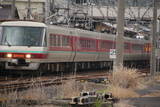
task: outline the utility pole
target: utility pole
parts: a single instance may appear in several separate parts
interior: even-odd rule
[[[113,71],[115,71],[121,66],[123,66],[123,61],[124,47],[124,22],[125,8],[125,0],[118,0],[118,10],[117,23],[117,27],[116,42],[116,58],[114,64]]]
[[[28,0],[28,4],[27,15],[27,19],[29,19],[30,21],[31,17],[31,0]]]
[[[154,77],[156,72],[156,45],[157,35],[156,37],[157,33],[157,2],[158,4],[157,0],[153,0],[153,18],[152,25],[151,40],[151,48],[152,46],[151,53],[150,68],[150,72],[152,77]]]
[[[15,4],[16,0],[12,0],[11,11],[11,19],[15,19]]]

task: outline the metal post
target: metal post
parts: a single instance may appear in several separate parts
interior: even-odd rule
[[[138,24],[140,22],[141,18],[141,9],[140,11],[141,7],[140,2],[139,0],[137,1],[138,7],[138,16],[137,20],[138,18]]]
[[[49,1],[47,0],[45,2],[45,23],[48,24],[49,22],[47,18],[48,18],[49,14]]]
[[[119,67],[123,65],[123,61],[124,47],[124,20],[125,6],[125,0],[118,0],[118,12],[117,23],[117,27],[116,42],[116,53],[115,66],[114,64],[113,70],[116,71]]]
[[[15,4],[16,0],[12,0],[11,13],[11,19],[15,19]]]
[[[153,18],[152,29],[151,36],[152,34],[151,39],[151,48],[152,46],[151,55],[150,70],[151,76],[154,77],[155,76],[156,68],[156,54],[155,56],[156,52],[155,53],[156,49],[156,40],[157,36],[156,38],[157,30],[157,4],[156,6],[157,0],[153,0]]]
[[[27,19],[31,20],[29,19],[31,19],[30,15],[31,17],[31,0],[28,0],[28,4],[27,15]]]
[[[160,18],[159,18],[159,36],[160,36]],[[160,16],[159,16],[160,17]]]
[[[70,23],[70,0],[68,0],[67,5],[67,12],[68,10],[67,16],[67,18],[68,22],[67,20],[68,24],[69,27]]]
[[[158,29],[157,33],[158,31],[157,40],[157,47],[159,51],[160,49],[160,14],[158,17],[158,23],[159,21],[158,27],[157,31]],[[157,66],[157,72],[160,72],[160,57],[158,55],[157,61],[158,59]]]
[[[106,16],[108,20],[109,18],[109,5],[107,5],[107,9],[106,7],[107,11]]]

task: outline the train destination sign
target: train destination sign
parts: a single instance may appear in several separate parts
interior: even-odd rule
[[[109,58],[112,59],[116,59],[116,49],[110,49],[110,53]]]

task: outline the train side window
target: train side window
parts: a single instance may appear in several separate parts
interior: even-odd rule
[[[55,35],[51,35],[50,38],[50,40],[51,46],[62,47],[70,46],[70,37],[66,36]]]
[[[109,49],[114,48],[114,44],[113,43],[109,41],[110,42],[106,41],[101,41],[100,45],[101,49]]]
[[[52,46],[56,46],[57,42],[56,41],[56,35],[50,35],[50,45]]]
[[[56,35],[53,35],[52,38],[53,39],[52,42],[52,46],[56,46],[57,42],[56,44]]]
[[[103,41],[102,40],[100,45],[101,49],[107,49],[107,42]]]
[[[86,48],[90,48],[90,41],[88,40],[86,40],[87,45]]]
[[[86,46],[86,40],[80,39],[80,46],[81,48],[85,48]]]
[[[95,40],[91,40],[90,43],[90,48],[95,49],[96,47],[96,41]]]
[[[53,40],[54,38],[54,44],[53,42],[54,45],[52,46],[60,46],[60,39],[58,35],[54,35]]]
[[[54,42],[53,35],[50,35],[49,39],[50,41],[50,46],[53,46],[53,42],[54,44],[53,40]]]
[[[82,38],[78,41],[80,41],[80,47],[82,48],[95,49],[96,47],[96,41],[94,40],[87,40]]]
[[[70,45],[69,42],[70,38],[66,36],[63,36],[62,39],[62,46],[69,46]]]
[[[60,37],[61,36],[57,35],[56,36],[57,43],[56,46],[60,46],[61,42]]]
[[[124,44],[124,49],[128,50],[129,48],[129,44],[127,43]]]
[[[143,45],[139,45],[135,44],[133,46],[133,50],[143,50]]]

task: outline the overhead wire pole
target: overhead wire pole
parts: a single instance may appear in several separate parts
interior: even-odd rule
[[[49,0],[45,0],[45,12],[44,10],[45,19],[44,20],[47,25],[49,22],[48,18],[50,9]]]
[[[70,0],[68,0],[67,3],[67,9],[68,13],[67,11],[67,16],[68,28],[70,25]]]
[[[123,66],[123,61],[124,47],[124,22],[125,8],[125,0],[118,0],[118,8],[117,23],[117,27],[116,42],[116,58],[114,64],[113,71],[115,71],[121,66]]]
[[[11,11],[11,19],[14,19],[15,17],[15,8],[16,10],[15,5],[16,0],[12,0]]]
[[[158,28],[159,32],[159,38],[160,36],[160,15],[158,16],[159,24],[159,30]]]
[[[28,4],[27,15],[27,19],[29,19],[30,21],[31,17],[31,0],[28,0]]]
[[[157,2],[158,4],[157,0],[153,0],[153,16],[152,25],[151,40],[151,48],[152,46],[151,53],[150,68],[150,72],[152,77],[154,77],[156,72],[156,43],[157,35],[156,37],[157,33]]]

